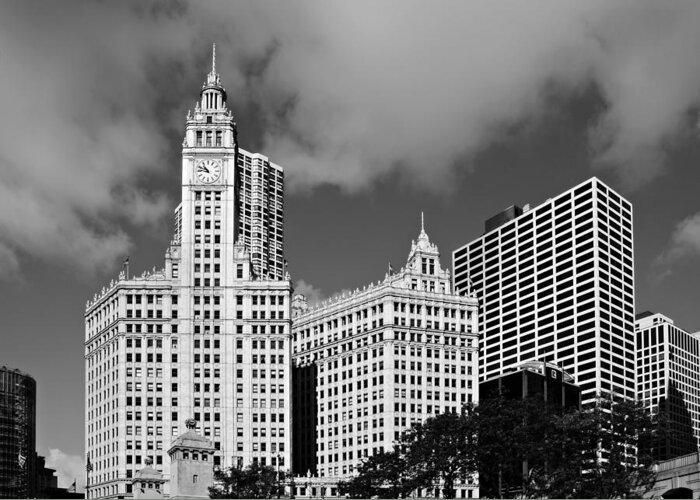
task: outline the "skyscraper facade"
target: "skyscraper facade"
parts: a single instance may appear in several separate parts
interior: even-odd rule
[[[0,498],[32,498],[35,494],[35,478],[36,406],[36,382],[31,376],[18,370],[1,366],[0,371]]]
[[[302,474],[309,472],[325,477],[348,477],[363,459],[384,450],[389,451],[407,428],[439,413],[461,411],[463,404],[477,401],[477,357],[478,304],[475,296],[452,294],[450,272],[441,268],[438,249],[422,228],[419,237],[412,245],[406,266],[396,273],[391,270],[382,281],[308,309],[301,296],[295,296],[293,307],[293,343],[295,405],[294,412],[294,434],[295,472]],[[476,485],[462,485],[459,495],[469,497],[478,492]]]
[[[523,362],[536,360],[554,363],[573,375],[581,390],[584,404],[598,394],[611,393],[631,397],[636,396],[634,314],[633,217],[631,204],[599,180],[593,178],[533,208],[512,207],[487,221],[484,234],[453,252],[454,286],[458,294],[476,292],[481,304],[480,380],[486,380],[512,371]]]
[[[239,147],[237,154],[237,169],[239,188],[237,192],[238,198],[238,240],[249,249],[256,274],[282,280],[286,271],[283,247],[283,168],[269,161],[266,156],[258,153],[250,153]]]
[[[639,398],[647,408],[661,416],[666,430],[658,449],[658,460],[666,460],[682,455],[699,451],[700,433],[700,338],[674,325],[673,320],[661,314],[648,312],[637,314],[636,324],[637,346],[637,390]]]
[[[290,282],[283,265],[283,171],[263,155],[247,153],[238,147],[236,122],[226,104],[226,92],[221,84],[214,60],[193,112],[188,112],[182,152],[182,201],[175,211],[175,235],[165,255],[164,267],[130,277],[128,266],[85,305],[86,413],[86,448],[91,466],[88,498],[130,496],[133,476],[151,456],[154,468],[169,477],[167,450],[183,429],[186,417],[196,420],[196,430],[215,444],[213,463],[222,467],[257,462],[286,469],[291,465],[291,355]]]

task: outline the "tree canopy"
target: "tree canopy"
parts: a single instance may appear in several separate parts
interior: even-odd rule
[[[245,468],[233,467],[214,471],[214,485],[209,488],[210,498],[229,498],[233,499],[250,498],[271,498],[281,494],[285,478],[284,472],[280,470],[278,482],[277,472],[274,468],[254,462]]]
[[[340,496],[346,495],[352,498],[369,498],[373,497],[386,498],[403,498],[416,488],[417,481],[407,463],[406,457],[396,450],[388,452],[383,451],[368,458],[359,466],[357,476],[349,481],[339,483],[338,488]]]
[[[381,452],[370,457],[361,464],[355,477],[340,486],[340,495],[346,494],[353,498],[368,498],[375,496],[382,498],[400,498],[405,497],[418,488],[428,488],[441,487],[444,498],[454,498],[454,484],[458,480],[474,472],[476,465],[476,437],[475,420],[468,415],[471,408],[461,414],[445,413],[430,418],[423,423],[415,425],[406,431],[394,450]]]
[[[354,498],[401,498],[418,489],[441,489],[443,498],[455,498],[455,485],[478,472],[481,497],[582,498],[602,498],[627,497],[643,494],[654,485],[653,464],[659,426],[656,417],[645,410],[640,403],[622,399],[601,399],[584,409],[555,407],[544,403],[541,399],[511,399],[500,396],[482,401],[478,406],[465,406],[461,414],[448,413],[434,416],[406,430],[393,449],[367,458],[358,469],[355,477],[340,486],[340,492]]]
[[[539,464],[530,470],[528,481],[524,487],[524,495],[530,497],[585,498],[627,498],[644,494],[654,486],[655,474],[653,469],[656,438],[659,429],[658,420],[636,401],[617,399],[599,399],[595,404],[582,410],[555,416],[549,421],[545,456],[550,470]]]

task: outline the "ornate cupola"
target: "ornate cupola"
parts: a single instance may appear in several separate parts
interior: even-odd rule
[[[437,245],[431,242],[425,230],[423,214],[421,212],[421,228],[418,238],[412,242],[405,270],[397,274],[393,279],[397,282],[403,281],[404,285],[410,288],[432,292],[451,293],[450,273],[448,269],[442,269],[440,262],[440,254]]]
[[[220,78],[216,70],[216,45],[214,42],[212,52],[212,68],[208,75],[200,93],[200,109],[204,112],[221,111],[225,109],[226,97],[226,92],[220,81]]]
[[[163,484],[167,482],[162,473],[153,468],[153,460],[150,456],[145,459],[145,467],[138,472],[132,480],[133,488],[133,498],[164,498]]]
[[[227,94],[216,68],[216,44],[213,44],[212,53],[212,66],[200,91],[200,97],[195,103],[194,112],[188,111],[186,119],[186,133],[183,142],[183,150],[196,154],[213,152],[210,148],[237,148],[237,129],[233,114],[226,106]],[[220,151],[215,151],[216,155],[221,153],[235,155],[235,151]],[[204,149],[192,150],[191,148],[206,148]]]
[[[408,259],[408,267],[410,267],[421,257],[428,257],[437,259],[439,268],[439,251],[437,246],[431,242],[424,228],[424,217],[421,211],[421,229],[417,241],[413,241],[412,244]]]

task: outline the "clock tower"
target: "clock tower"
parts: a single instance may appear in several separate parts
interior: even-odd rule
[[[182,202],[178,209],[179,234],[182,238],[182,271],[184,275],[193,278],[194,269],[188,264],[194,262],[194,249],[207,244],[220,244],[224,254],[223,264],[231,262],[233,245],[238,239],[238,198],[237,193],[238,185],[236,164],[238,153],[237,128],[232,112],[226,105],[226,91],[216,70],[216,48],[215,43],[212,49],[212,67],[203,84],[193,112],[188,112],[182,154]],[[226,281],[226,269],[221,269],[220,281]],[[212,215],[219,215],[213,221]]]
[[[95,468],[90,475],[89,499],[127,497],[133,494],[133,479],[147,457],[154,457],[153,467],[166,478],[170,477],[171,460],[166,452],[181,432],[177,420],[184,415],[193,415],[198,432],[213,443],[213,452],[205,467],[243,465],[255,462],[289,471],[291,464],[291,351],[290,282],[283,255],[283,168],[259,153],[248,152],[238,146],[236,122],[226,103],[227,94],[216,71],[215,47],[211,66],[194,109],[187,114],[185,137],[182,144],[182,200],[175,210],[175,234],[165,254],[164,267],[132,276],[127,268],[85,304],[86,449]],[[164,496],[169,495],[171,484],[164,482]]]
[[[214,44],[212,58],[212,67],[200,92],[200,99],[196,104],[194,113],[188,112],[186,126],[186,133],[183,143],[183,188],[196,189],[204,185],[215,184],[220,187],[235,187],[235,160],[238,148],[237,139],[237,128],[231,111],[226,106],[226,92],[216,71],[216,50]],[[218,174],[211,176],[211,170],[217,164],[220,168]]]

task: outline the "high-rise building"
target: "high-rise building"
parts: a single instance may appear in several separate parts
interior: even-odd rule
[[[637,315],[636,320],[637,350],[637,393],[640,400],[652,411],[659,414],[666,431],[658,447],[658,460],[666,460],[682,455],[699,451],[700,425],[700,338],[674,325],[674,321],[664,315],[647,311]]]
[[[302,296],[295,296],[293,305],[294,411],[294,471],[305,476],[309,472],[324,477],[348,477],[364,458],[384,450],[389,451],[407,427],[440,413],[461,411],[463,404],[477,401],[477,300],[469,294],[452,294],[450,272],[441,268],[438,249],[422,228],[418,240],[413,242],[406,267],[395,273],[390,269],[383,281],[327,301],[309,309]],[[460,494],[467,497],[478,492],[475,485],[462,485]]]
[[[476,292],[481,306],[480,381],[505,374],[526,361],[536,360],[554,363],[573,375],[581,390],[584,404],[599,394],[612,392],[627,397],[635,397],[634,275],[633,258],[632,205],[595,177],[533,208],[512,207],[487,221],[484,234],[453,252],[454,285],[457,293]]]
[[[283,260],[283,170],[262,155],[247,153],[238,147],[236,122],[226,104],[226,92],[217,73],[214,60],[193,113],[188,111],[182,154],[182,201],[175,211],[175,235],[165,254],[164,267],[131,277],[128,266],[85,305],[86,447],[91,466],[88,498],[131,497],[132,478],[150,456],[155,469],[169,478],[170,461],[166,452],[181,431],[184,419],[194,417],[197,431],[214,443],[213,465],[226,467],[257,462],[287,470],[291,463],[291,354],[290,283]],[[170,492],[166,482],[164,496]]]
[[[237,173],[240,187],[237,191],[238,200],[238,232],[237,241],[242,243],[249,249],[255,271],[259,275],[282,280],[286,271],[283,247],[283,168],[269,161],[267,157],[258,153],[250,153],[239,147],[237,157]]]
[[[34,459],[35,453],[36,431],[36,382],[31,376],[18,370],[1,366],[0,371],[0,498],[31,498],[35,496],[35,476],[36,464]]]

